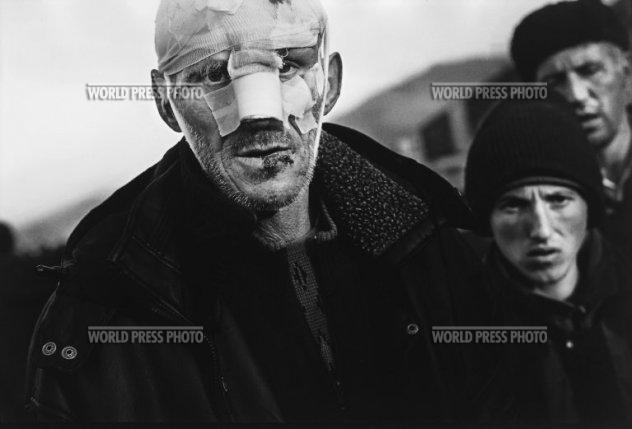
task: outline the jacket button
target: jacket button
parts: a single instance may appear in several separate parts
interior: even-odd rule
[[[416,335],[419,331],[419,326],[415,323],[409,323],[406,328],[406,331],[408,335]]]
[[[72,346],[67,346],[63,348],[61,352],[61,356],[65,359],[70,360],[75,359],[78,353],[76,348]]]
[[[574,348],[574,342],[571,340],[567,340],[565,344],[565,347],[570,350]]]
[[[57,347],[55,343],[51,341],[49,341],[44,344],[42,348],[42,354],[46,356],[49,356],[55,353]]]

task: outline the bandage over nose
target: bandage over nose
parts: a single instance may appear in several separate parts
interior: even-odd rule
[[[282,82],[279,75],[279,70],[282,66],[282,60],[274,51],[256,50],[232,51],[228,64],[228,71],[231,78],[231,83],[217,90],[206,93],[204,97],[218,126],[220,135],[225,136],[235,131],[242,122],[253,119],[273,118],[283,122],[286,128],[294,124],[301,134],[305,134],[318,126],[313,110],[317,98],[322,95],[324,88],[324,71],[318,62],[302,77],[297,75],[286,81]]]

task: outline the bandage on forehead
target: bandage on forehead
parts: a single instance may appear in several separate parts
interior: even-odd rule
[[[156,18],[155,44],[159,70],[168,75],[176,73],[189,66],[220,52],[227,50],[262,49],[267,50],[314,46],[325,31],[328,20],[319,0],[289,0],[272,2],[268,0],[162,0]]]

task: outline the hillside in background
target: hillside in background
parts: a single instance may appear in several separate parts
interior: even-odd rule
[[[483,99],[455,100],[432,99],[431,88],[432,83],[465,83],[469,84],[517,81],[517,78],[507,57],[495,56],[493,57],[477,57],[459,61],[440,63],[372,96],[353,110],[333,120],[366,133],[384,145],[399,153],[431,167],[442,175],[456,187],[461,189],[466,154],[477,126],[488,110],[495,104],[497,100]]]
[[[23,227],[16,230],[16,246],[18,251],[23,252],[36,252],[42,248],[53,248],[63,244],[81,219],[92,209],[101,203],[107,196],[103,194],[99,194],[86,197],[74,204],[67,206],[44,217],[39,221],[28,224]]]

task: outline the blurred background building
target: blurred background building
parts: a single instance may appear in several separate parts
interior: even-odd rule
[[[450,181],[455,186],[461,189],[463,181],[463,169],[468,148],[474,132],[479,122],[489,108],[494,104],[494,100],[444,100],[432,99],[430,88],[432,83],[443,82],[459,83],[468,82],[507,82],[517,80],[507,57],[493,57],[491,58],[478,58],[439,64],[406,80],[400,84],[370,98],[360,106],[346,114],[337,118],[340,123],[363,131],[397,152],[430,166]]]
[[[430,166],[451,182],[453,186],[462,189],[465,163],[468,148],[478,124],[495,101],[470,99],[466,100],[435,100],[431,97],[430,85],[437,82],[478,83],[520,81],[505,53],[497,56],[473,58],[451,62],[442,62],[405,80],[393,87],[374,95],[353,110],[336,118],[340,123],[363,131],[393,150]],[[605,0],[604,3],[615,9],[623,22],[627,23],[632,42],[632,0]],[[578,0],[583,1],[600,1],[596,0]]]

